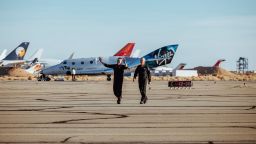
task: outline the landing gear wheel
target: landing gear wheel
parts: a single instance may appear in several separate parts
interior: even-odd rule
[[[42,75],[38,77],[37,80],[40,81],[50,81],[52,79],[50,77],[45,75]]]
[[[111,81],[111,75],[107,75],[107,81]]]

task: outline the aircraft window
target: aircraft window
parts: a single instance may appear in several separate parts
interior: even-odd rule
[[[75,65],[75,62],[72,62],[72,65]]]
[[[81,64],[84,64],[84,61],[82,61]]]
[[[64,61],[63,64],[67,64],[67,61]]]
[[[90,64],[93,64],[93,61],[91,59]]]

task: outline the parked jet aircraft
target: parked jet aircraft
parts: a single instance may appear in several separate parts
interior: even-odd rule
[[[225,59],[221,59],[217,60],[217,62],[212,66],[199,66],[192,69],[197,70],[199,75],[216,74],[214,73],[216,73],[218,68],[219,68],[221,63],[225,61]]]
[[[176,66],[178,67],[172,68],[165,66],[160,66],[156,68],[153,68],[154,71],[159,72],[164,72],[168,71],[171,72],[177,70],[182,70],[185,66],[187,64],[183,63],[181,63],[178,65]]]
[[[130,56],[132,52],[135,45],[135,43],[127,43],[126,45],[115,54],[113,55],[116,56]],[[50,59],[38,59],[38,62],[42,64],[43,64],[43,68],[47,68],[54,65],[61,63],[64,60]],[[72,59],[74,54],[73,52],[68,59]]]
[[[59,63],[63,61],[62,60],[56,59],[43,59],[35,57],[35,59],[34,59],[28,63],[24,66],[23,65],[23,69],[25,69],[25,71],[31,74],[34,74],[35,75],[39,73],[42,69],[50,67]],[[68,59],[72,59],[74,54],[73,52],[68,58]]]
[[[11,67],[22,64],[26,61],[23,60],[25,55],[26,55],[27,49],[29,45],[29,42],[24,42],[22,43],[12,51],[3,59],[0,62],[0,66],[9,67]]]
[[[103,74],[108,76],[108,80],[111,80],[110,77],[113,72],[113,70],[109,68],[104,67],[97,57],[94,57],[90,58],[84,58],[65,60],[59,64],[56,65],[42,70],[40,74],[49,75],[67,75],[71,74],[72,67],[76,70],[76,74],[81,75],[99,75]],[[146,59],[146,62],[150,69],[151,68],[152,68],[171,63],[172,60],[175,53],[177,49],[178,45],[170,45],[163,47],[156,50],[142,57]],[[140,62],[140,58],[136,58],[132,57],[123,56],[121,57],[125,58],[129,68],[135,68]],[[117,56],[112,56],[108,57],[102,59],[105,63],[112,64],[116,63],[117,58],[120,58]]]
[[[39,59],[36,59],[36,61],[30,63],[34,63],[32,64],[28,67],[26,67],[26,71],[32,74],[37,74],[40,70],[50,67],[54,65],[56,65],[62,62],[64,60],[50,59],[43,59],[37,58]],[[127,43],[125,46],[116,53],[115,52],[114,56],[127,56],[129,57],[132,53],[133,49],[135,45],[135,43]],[[69,60],[73,58],[74,53],[72,53],[68,59],[65,60]],[[33,57],[35,58],[37,57]]]
[[[210,75],[216,74],[217,70],[218,72],[218,68],[219,68],[221,63],[227,60],[224,59],[221,59],[217,60],[215,64],[211,66],[200,66],[192,68],[184,68],[186,64],[182,63],[176,68],[180,68],[178,69],[176,69],[173,71],[173,75],[176,75],[174,74],[176,70],[184,70],[184,72],[188,71],[188,73],[191,69],[191,74],[195,73],[194,72],[192,72],[196,70],[199,75],[207,75],[212,74]]]
[[[186,63],[181,63],[173,70],[183,70],[181,69],[188,70],[197,70],[199,68],[209,68],[220,67],[220,64],[225,61],[227,60],[224,59],[220,59],[216,61],[216,62],[213,66],[209,66],[205,67],[206,66],[201,66],[193,68],[189,68],[185,69],[184,68],[186,65]]]
[[[213,68],[220,67],[220,64],[225,61],[227,60],[224,59],[220,59],[216,61],[214,65],[210,66],[200,66],[192,68],[192,69],[196,70],[201,69],[208,69]],[[184,64],[184,66],[183,69],[185,66]],[[191,68],[190,67],[190,69],[191,69]]]
[[[222,62],[227,61],[224,59],[220,59],[212,66],[215,67],[219,67]]]

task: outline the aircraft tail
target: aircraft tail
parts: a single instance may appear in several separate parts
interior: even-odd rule
[[[185,66],[187,64],[183,63],[181,63],[174,69],[177,70],[182,70]]]
[[[37,58],[37,59],[41,59],[42,53],[43,53],[43,49],[38,49],[30,58],[29,60],[31,61]]]
[[[227,61],[224,59],[220,59],[212,66],[215,67],[219,67],[222,62]]]
[[[67,58],[69,59],[73,59],[74,53],[74,52]]]
[[[175,54],[178,47],[178,44],[174,44],[176,45],[171,45],[165,46],[154,51],[142,57],[146,59],[146,62],[149,68],[152,68],[171,63],[172,60]]]
[[[7,55],[4,59],[5,60],[23,60],[25,55],[26,55],[27,49],[29,45],[29,42],[22,42],[22,43]]]
[[[6,56],[7,51],[8,50],[4,49],[0,56],[0,60],[4,59]]]
[[[134,51],[133,52],[131,55],[131,57],[138,58],[140,54],[141,50],[139,49],[137,49]]]
[[[135,43],[129,43],[125,45],[121,50],[117,52],[114,56],[128,56],[128,58],[131,54],[135,45]]]

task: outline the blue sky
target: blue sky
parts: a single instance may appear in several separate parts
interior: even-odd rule
[[[232,70],[236,70],[236,60],[241,56],[249,58],[249,68],[255,70],[256,68],[256,1],[254,0],[152,0],[0,0],[0,51],[7,48],[9,50],[17,46],[21,41],[31,41],[28,56],[39,48],[44,48],[43,58],[55,58],[62,59],[66,58],[74,51],[76,57],[111,56],[128,42],[136,42],[136,48],[141,49],[141,56],[157,48],[171,44],[180,44],[171,66],[174,67],[180,63],[187,63],[188,68],[199,66],[206,66],[213,65],[217,59],[224,58],[227,60],[222,66],[227,69]]]

